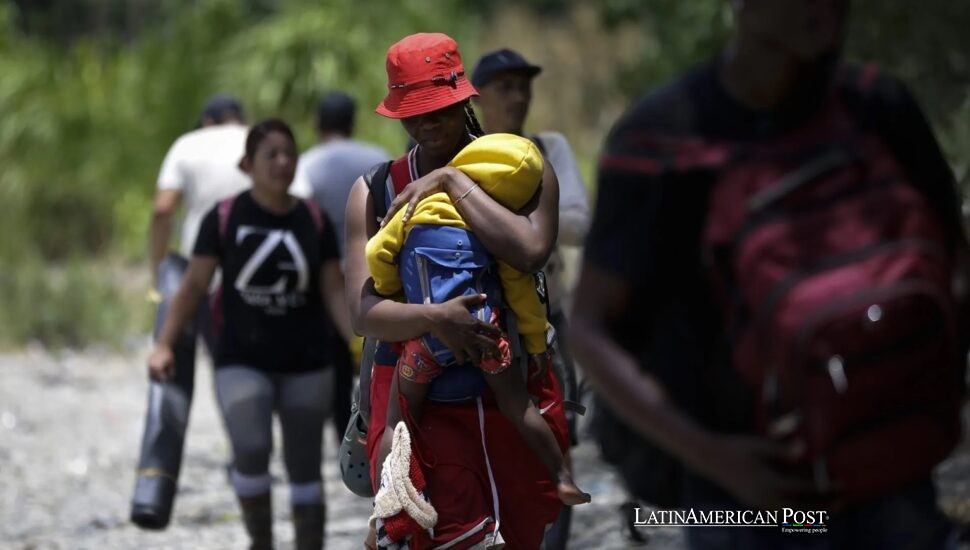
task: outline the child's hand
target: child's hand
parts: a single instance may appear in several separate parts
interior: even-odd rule
[[[476,318],[469,313],[469,308],[479,305],[485,300],[485,295],[472,294],[454,298],[441,304],[434,304],[433,326],[431,333],[449,348],[453,353],[457,362],[462,363],[469,360],[478,365],[485,356],[501,357],[495,338],[501,335],[501,330]]]
[[[443,187],[442,178],[444,169],[436,169],[407,185],[404,190],[397,194],[390,204],[387,212],[382,221],[382,227],[393,218],[396,212],[403,207],[406,207],[405,212],[402,222],[405,224],[413,213],[416,206],[423,198],[440,191]]]
[[[425,198],[435,193],[448,190],[449,183],[457,182],[466,184],[459,189],[467,189],[475,185],[470,178],[458,169],[446,166],[432,171],[407,185],[404,190],[393,199],[382,222],[382,226],[392,219],[395,213],[403,207],[406,208],[402,222],[407,223],[419,202]]]

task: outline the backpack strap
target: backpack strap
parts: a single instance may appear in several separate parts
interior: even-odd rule
[[[365,177],[365,181],[369,188],[372,200],[374,212],[378,222],[382,221],[387,212],[387,180],[390,170],[391,165],[393,161],[388,161],[381,164],[369,179]]]
[[[312,220],[318,234],[322,232],[324,228],[323,215],[318,204],[314,200],[306,199],[302,199],[302,201],[306,206],[309,211]]]
[[[364,426],[368,426],[370,411],[370,384],[372,372],[377,346],[379,342],[376,338],[368,337],[364,337],[358,382],[359,387],[357,408],[364,420]]]
[[[220,239],[221,240],[225,238],[228,231],[228,225],[231,212],[236,199],[236,195],[228,197],[220,201],[217,206],[218,226],[218,231]]]
[[[543,142],[538,134],[529,134],[528,139],[532,141],[536,145],[543,157],[546,157],[547,151]]]
[[[418,179],[416,168],[412,173],[412,165],[416,166],[416,150],[412,150],[407,156],[398,159],[392,162],[389,168],[391,196],[391,200],[398,194],[402,192],[412,181]]]
[[[378,339],[370,337],[364,338],[359,375],[359,393],[358,410],[365,421],[365,426],[369,422],[370,406],[370,381],[377,347],[379,343]],[[379,224],[387,214],[389,199],[388,181],[394,161],[388,161],[381,164],[372,174],[370,178],[365,175],[365,181],[370,191],[375,215]]]
[[[225,246],[225,242],[228,232],[229,221],[233,207],[238,195],[234,195],[223,199],[217,204],[218,232],[219,239],[221,246]],[[222,287],[221,285],[209,296],[209,304],[211,319],[211,324],[212,334],[216,335],[220,334],[223,326],[222,307]]]
[[[551,318],[551,306],[549,302],[547,278],[544,272],[540,270],[534,274],[534,280],[537,292],[540,302],[545,308],[547,318]],[[528,139],[536,145],[545,161],[543,162],[548,162],[547,155],[547,151],[543,142],[538,134],[527,134]]]

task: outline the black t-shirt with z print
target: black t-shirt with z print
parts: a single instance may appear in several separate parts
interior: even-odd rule
[[[328,363],[326,344],[330,326],[321,300],[320,283],[320,268],[326,261],[339,259],[333,228],[324,218],[320,230],[306,202],[301,201],[286,215],[278,215],[261,208],[247,191],[237,196],[229,213],[224,234],[220,234],[218,205],[207,214],[202,223],[193,255],[219,257],[222,272],[221,319],[215,362],[217,366],[240,364],[277,372],[292,372],[321,368]]]

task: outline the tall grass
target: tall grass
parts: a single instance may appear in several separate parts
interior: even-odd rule
[[[202,0],[189,4],[132,41],[106,44],[102,37],[81,37],[68,46],[22,33],[16,28],[11,4],[0,6],[0,195],[0,344],[9,345],[33,339],[52,345],[79,345],[98,340],[115,341],[130,330],[143,330],[146,307],[113,278],[102,277],[108,266],[127,265],[129,270],[142,269],[154,183],[163,154],[178,135],[194,127],[204,97],[224,90],[241,96],[252,119],[280,115],[294,123],[304,146],[310,145],[312,110],[320,91],[335,88],[353,91],[366,113],[360,117],[360,135],[396,150],[405,142],[399,126],[365,115],[384,93],[383,56],[391,42],[419,28],[442,30],[462,39],[474,37],[475,18],[458,16],[457,2],[377,0],[352,4],[333,0],[326,2],[290,2],[285,9],[256,16],[243,3],[226,0]]]
[[[351,3],[340,0],[195,0],[152,3],[154,19],[133,37],[83,36],[66,39],[23,34],[15,23],[11,2],[0,6],[0,345],[13,345],[34,339],[53,345],[78,345],[101,340],[115,341],[127,332],[145,329],[150,308],[143,302],[148,219],[160,160],[175,138],[195,125],[200,105],[209,94],[227,91],[241,96],[251,119],[280,115],[293,124],[303,148],[312,143],[311,113],[320,91],[346,89],[359,99],[358,136],[400,152],[406,139],[399,125],[370,112],[385,92],[384,55],[389,45],[407,33],[442,30],[459,40],[469,72],[480,52],[512,45],[546,68],[537,81],[529,130],[556,129],[570,137],[587,177],[609,126],[630,103],[656,85],[715,53],[729,34],[731,11],[724,0],[605,0],[596,4],[570,0],[371,0]],[[857,0],[847,49],[850,59],[876,60],[903,77],[929,111],[943,146],[965,190],[970,182],[970,67],[960,25],[940,25],[937,13],[954,22],[966,14],[956,2],[925,0],[918,11],[908,4]]]

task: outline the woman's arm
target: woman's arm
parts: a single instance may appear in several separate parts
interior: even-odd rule
[[[207,294],[209,286],[218,264],[218,258],[207,256],[193,256],[190,261],[183,281],[175,295],[157,342],[155,349],[149,359],[149,374],[152,379],[162,381],[171,379],[174,375],[174,363],[172,350],[187,323],[194,316],[200,302]]]
[[[559,221],[559,193],[558,182],[554,169],[546,162],[542,180],[536,195],[519,214],[508,210],[485,193],[478,190],[472,192],[457,205],[459,212],[488,250],[494,251],[495,256],[521,271],[532,273],[542,269],[551,254],[557,238]],[[457,169],[444,187],[454,201],[473,185],[470,179]]]
[[[376,293],[367,265],[365,248],[368,240],[378,229],[369,188],[363,178],[359,178],[352,189],[346,209],[346,292],[352,326],[357,333],[387,341],[402,341],[432,333],[450,348],[459,360],[469,357],[477,360],[483,349],[498,353],[495,341],[488,336],[497,334],[497,329],[476,319],[469,313],[468,308],[482,301],[480,296],[465,296],[440,304],[406,304],[383,298]]]
[[[555,172],[550,163],[546,163],[540,187],[532,201],[518,213],[510,211],[479,189],[474,189],[475,183],[466,175],[456,168],[446,167],[435,170],[413,182],[395,198],[389,209],[388,216],[392,216],[397,209],[407,205],[406,220],[419,201],[429,195],[440,190],[447,192],[464,219],[490,252],[516,269],[525,272],[534,273],[544,266],[553,249],[558,231],[559,188]]]
[[[320,269],[321,294],[326,308],[335,327],[346,342],[351,342],[354,336],[346,303],[345,283],[339,260],[335,259],[325,262]]]

